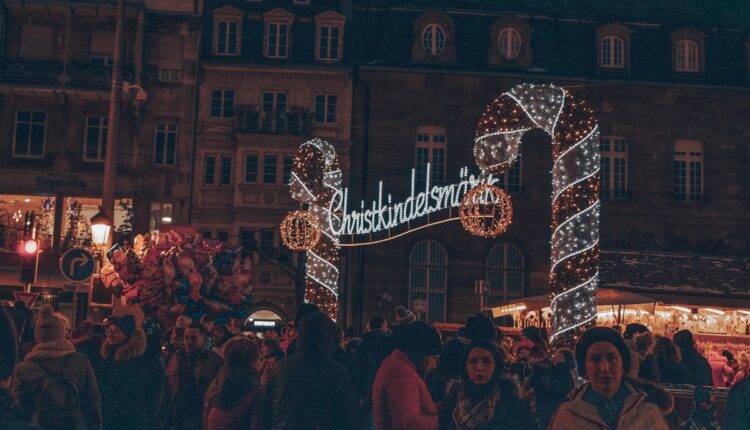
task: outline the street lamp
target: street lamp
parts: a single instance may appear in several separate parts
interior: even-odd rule
[[[95,245],[100,246],[106,245],[113,222],[109,216],[99,206],[99,212],[91,218],[92,241]]]

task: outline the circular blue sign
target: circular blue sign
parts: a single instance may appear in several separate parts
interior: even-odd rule
[[[64,253],[60,258],[59,263],[60,270],[63,276],[70,281],[75,282],[83,282],[90,278],[95,269],[95,260],[92,254],[87,250],[80,248],[71,248]]]

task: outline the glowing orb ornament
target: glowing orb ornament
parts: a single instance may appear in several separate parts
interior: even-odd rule
[[[280,228],[282,241],[289,249],[297,251],[307,251],[314,247],[320,239],[321,235],[320,223],[317,217],[308,211],[300,210],[289,212],[282,222]]]
[[[467,231],[476,236],[488,238],[497,236],[507,230],[512,221],[512,205],[510,196],[503,190],[497,186],[486,184],[481,184],[469,191],[462,200],[459,210],[461,223]]]

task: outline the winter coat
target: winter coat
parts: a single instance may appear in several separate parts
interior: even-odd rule
[[[170,414],[173,424],[178,428],[192,429],[190,428],[200,429],[203,422],[203,400],[209,386],[218,373],[224,363],[221,356],[210,350],[197,351],[192,355],[183,350],[179,350],[172,356],[166,371],[169,389],[170,407]],[[187,369],[192,369],[192,374],[183,374]],[[181,385],[186,381],[191,381],[185,386]]]
[[[643,357],[639,366],[638,377],[639,379],[643,379],[657,383],[661,382],[661,377],[658,366],[656,358],[653,354],[649,354]]]
[[[674,406],[674,398],[670,393],[656,385],[641,381],[635,381],[629,378],[622,382],[630,393],[625,399],[623,407],[618,420],[617,429],[610,429],[601,416],[595,405],[584,400],[584,396],[590,388],[590,384],[585,385],[571,395],[570,399],[560,406],[553,417],[549,429],[553,430],[625,430],[636,429],[665,430],[669,429],[664,417],[671,412]]]
[[[259,374],[253,370],[238,369],[225,366],[220,371],[207,390],[204,402],[204,430],[259,430],[261,425],[263,399],[263,390],[260,384]]]
[[[283,359],[283,356],[275,355],[271,355],[263,360],[261,365],[260,374],[260,383],[265,386],[270,376],[271,372],[276,365]],[[279,352],[283,354],[283,353],[279,348]]]
[[[695,348],[684,348],[682,351],[682,362],[688,367],[690,378],[689,383],[693,385],[713,385],[712,372],[711,367],[706,358],[699,354]]]
[[[85,355],[88,359],[96,375],[98,376],[101,364],[102,358],[100,350],[102,341],[90,336],[89,336],[74,344],[77,351]]]
[[[566,399],[568,394],[573,388],[573,379],[566,362],[554,364],[550,362],[541,362],[534,365],[532,373],[529,382],[530,387],[534,389],[534,398],[536,405],[536,422],[540,425],[538,427],[546,430],[551,419],[555,411]]]
[[[112,348],[106,340],[102,345],[102,354],[104,358],[102,362],[100,384],[102,399],[102,408],[105,430],[153,430],[161,427],[160,418],[164,392],[166,386],[164,364],[159,358],[145,356],[147,340],[143,331],[138,327],[129,340],[118,346]]]
[[[721,426],[722,430],[745,430],[750,429],[750,378],[745,378],[734,386],[729,393],[726,403],[722,422]]]
[[[75,347],[67,340],[60,340],[50,342],[38,343],[34,347],[16,367],[12,384],[12,394],[19,406],[22,415],[26,420],[36,413],[37,399],[43,388],[47,378],[58,374],[72,382],[78,391],[80,407],[89,430],[97,430],[102,428],[101,402],[99,388],[94,371],[85,355],[76,352]]]
[[[297,342],[297,351],[277,364],[272,371],[266,386],[264,412],[264,428],[271,430],[290,430],[294,429],[325,430],[353,429],[358,428],[358,414],[356,398],[350,377],[346,369],[332,358],[339,341],[339,329],[328,317],[320,313],[312,313],[303,317]]]
[[[665,384],[688,384],[690,380],[689,368],[684,364],[679,362],[675,362],[667,364],[660,368],[660,383]]]
[[[425,383],[417,372],[415,364],[400,350],[396,349],[382,363],[376,375],[372,390],[374,426],[375,430],[435,430],[438,426],[438,411]]]
[[[733,375],[734,371],[728,364],[727,358],[716,353],[712,353],[709,360],[709,364],[711,369],[712,382],[715,387],[727,387],[727,380]]]
[[[529,405],[518,397],[516,381],[504,378],[499,380],[498,385],[500,395],[498,403],[496,407],[493,419],[475,428],[477,430],[514,430],[518,429],[533,430],[537,430]],[[463,389],[460,383],[454,385],[441,408],[439,423],[439,430],[455,430],[457,427],[453,418],[453,414],[458,402],[459,390]]]
[[[356,350],[352,360],[352,377],[356,393],[359,398],[368,397],[378,369],[383,360],[390,354],[391,347],[390,336],[385,332],[381,330],[374,330],[366,333],[362,336],[362,340]]]

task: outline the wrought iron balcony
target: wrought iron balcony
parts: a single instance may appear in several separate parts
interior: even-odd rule
[[[256,134],[285,134],[299,136],[307,136],[310,131],[310,126],[312,117],[309,109],[298,108],[298,109],[293,108],[287,111],[273,110],[258,110],[252,107],[246,107],[240,106],[237,110],[237,132],[241,133]]]
[[[97,89],[108,89],[111,84],[111,67],[78,63],[68,63],[66,72],[63,61],[53,61],[49,62],[39,61],[28,61],[8,59],[1,59],[0,64],[0,81],[5,82],[41,84],[52,86],[70,86]],[[123,69],[122,80],[131,82],[133,78],[133,70]]]

